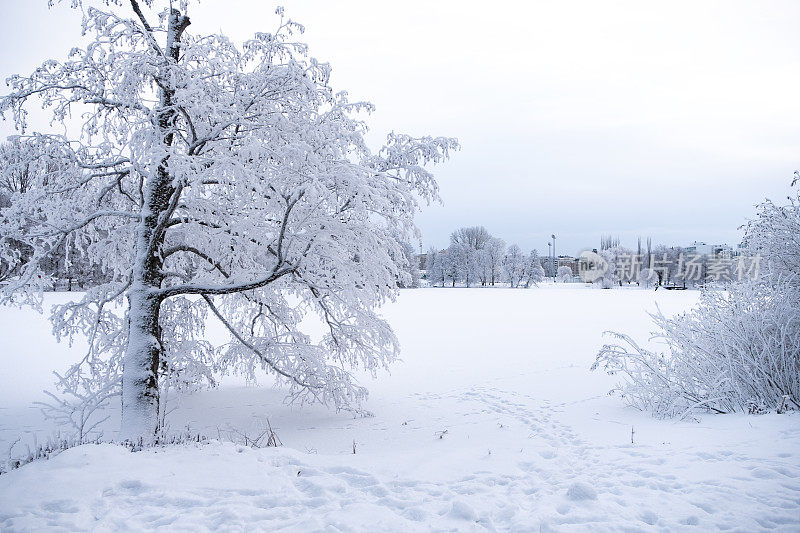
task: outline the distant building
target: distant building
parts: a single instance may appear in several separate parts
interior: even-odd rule
[[[723,258],[729,258],[735,255],[733,248],[726,244],[707,244],[703,242],[694,241],[693,245],[685,247],[684,251],[689,254],[695,254]]]
[[[571,269],[573,276],[578,275],[578,259],[574,257],[565,255],[559,255],[557,261],[557,267],[566,266]]]

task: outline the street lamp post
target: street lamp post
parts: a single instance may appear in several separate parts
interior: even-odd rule
[[[551,236],[553,240],[552,249],[553,247],[553,275],[554,283],[556,279],[557,267],[556,242],[556,237],[553,233]]]
[[[552,270],[553,265],[552,250],[552,243],[548,242],[548,262],[550,265]]]

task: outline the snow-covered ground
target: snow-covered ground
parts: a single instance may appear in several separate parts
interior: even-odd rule
[[[280,391],[227,379],[219,389],[182,398],[170,418],[171,427],[200,433],[218,441],[131,453],[114,445],[86,445],[0,476],[0,530],[165,528],[174,529],[381,531],[456,530],[572,531],[577,530],[800,530],[800,415],[703,416],[697,421],[657,420],[606,394],[615,378],[588,370],[608,328],[624,331],[644,340],[651,326],[645,310],[684,311],[696,301],[696,291],[597,290],[579,285],[544,286],[536,289],[426,289],[402,291],[398,301],[384,310],[403,344],[403,361],[375,381],[369,380],[371,418],[358,418],[320,408],[283,406]],[[36,435],[40,441],[54,431],[30,405],[51,382],[48,370],[62,367],[81,350],[53,343],[45,318],[28,311],[0,309],[0,452],[22,434],[17,450]],[[283,443],[283,447],[255,449],[225,441],[234,435],[258,436],[268,420]],[[49,295],[50,302],[68,298],[68,294]]]

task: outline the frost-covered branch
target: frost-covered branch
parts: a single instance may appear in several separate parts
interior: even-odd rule
[[[301,387],[306,388],[320,388],[319,386],[315,386],[302,382],[297,378],[280,369],[278,366],[262,353],[251,343],[246,340],[230,323],[224,317],[214,304],[212,299],[206,294],[201,295],[214,314],[226,328],[238,341],[249,349],[261,359],[270,368],[278,374],[290,380]]]
[[[162,298],[169,298],[177,295],[194,294],[221,295],[237,293],[248,291],[264,287],[278,280],[282,277],[292,272],[294,268],[284,268],[280,269],[276,269],[266,277],[251,281],[239,283],[233,283],[225,285],[218,285],[184,284],[173,286],[157,291],[157,295]]]
[[[659,329],[653,340],[665,346],[665,350],[655,350],[642,347],[626,334],[612,333],[621,343],[604,345],[591,369],[600,369],[624,379],[616,389],[632,405],[660,416],[685,416],[696,411],[727,412],[762,412],[777,409],[787,398],[796,403],[800,396],[800,292],[788,282],[769,285],[748,281],[731,285],[727,291],[709,290],[703,293],[699,306],[690,312],[670,319],[659,312],[652,317]]]

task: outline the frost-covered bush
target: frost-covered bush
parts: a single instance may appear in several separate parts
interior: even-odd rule
[[[798,407],[800,399],[800,289],[788,281],[777,281],[770,284],[748,281],[731,285],[727,291],[703,291],[698,307],[688,312],[669,319],[660,312],[652,316],[659,329],[653,339],[666,345],[664,350],[650,350],[639,345],[628,335],[612,333],[622,344],[604,345],[591,369],[601,368],[610,374],[619,374],[624,378],[615,390],[623,395],[632,406],[653,412],[657,416],[683,416],[697,409],[718,413],[743,412],[762,412],[790,406]]]
[[[557,273],[557,281],[565,283],[571,282],[573,278],[573,274],[571,269],[567,266],[559,266]]]
[[[756,218],[747,225],[744,243],[750,253],[759,254],[767,267],[753,278],[728,284],[725,291],[714,288],[703,289],[698,307],[689,312],[669,319],[660,313],[652,315],[659,330],[653,337],[667,346],[664,351],[654,351],[641,347],[628,334],[612,333],[622,344],[604,345],[591,369],[602,368],[612,374],[622,374],[624,380],[615,389],[623,394],[631,404],[660,416],[682,416],[698,409],[719,413],[779,411],[800,407],[800,286],[797,275],[800,264],[800,195],[785,206],[779,206],[770,201],[761,204]],[[659,283],[675,278],[674,273],[667,271],[665,281],[659,273]],[[655,255],[667,258],[671,251],[657,249]]]
[[[788,276],[796,283],[800,282],[796,275],[800,270],[800,242],[797,238],[800,234],[800,197],[794,198],[789,197],[789,205],[777,205],[768,199],[758,206],[759,212],[757,218],[749,222],[746,228],[744,243],[750,254],[759,254],[763,260],[761,262],[762,272],[773,275]]]
[[[594,281],[594,283],[604,289],[610,289],[619,284],[619,279],[616,272],[616,255],[613,250],[601,250],[598,255],[602,258],[603,262],[602,269],[602,276],[597,277]]]

